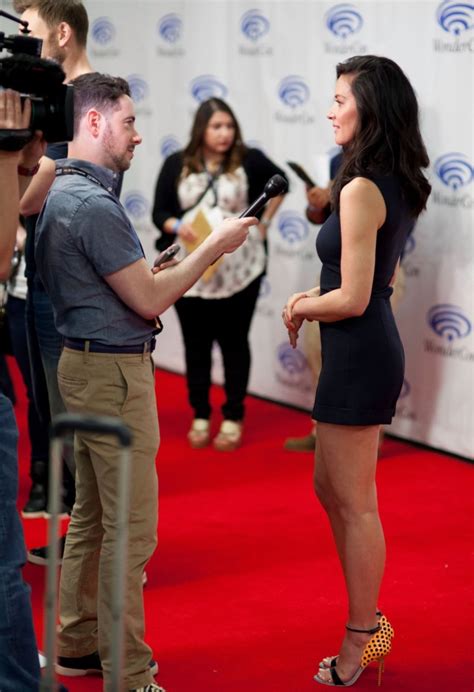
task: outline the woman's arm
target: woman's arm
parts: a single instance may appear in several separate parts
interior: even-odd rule
[[[171,232],[170,224],[165,222],[172,220],[173,223],[181,217],[182,211],[179,202],[177,192],[177,184],[182,168],[182,157],[180,151],[168,157],[164,162],[159,174],[156,185],[152,215],[153,222],[157,228],[163,232]]]
[[[386,209],[382,194],[374,183],[364,178],[355,178],[342,189],[340,199],[340,216],[342,245],[341,262],[341,287],[318,297],[302,297],[286,308],[287,317],[296,321],[304,319],[331,322],[363,314],[369,302],[372,289],[375,265],[375,255],[377,232],[385,221]]]

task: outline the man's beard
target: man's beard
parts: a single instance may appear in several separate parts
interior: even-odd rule
[[[126,152],[122,154],[117,153],[114,144],[114,137],[109,123],[108,122],[105,130],[103,142],[104,151],[107,156],[107,160],[106,167],[118,172],[124,172],[130,168],[131,162],[129,158],[127,157]]]
[[[54,32],[51,32],[48,38],[46,46],[47,48],[47,58],[52,59],[59,63],[60,65],[64,64],[66,57],[66,53],[65,49],[60,47],[58,41]]]

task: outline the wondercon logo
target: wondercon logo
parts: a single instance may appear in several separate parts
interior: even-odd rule
[[[147,215],[148,211],[148,203],[144,195],[137,191],[130,191],[125,194],[123,204],[128,214],[134,219],[140,219]]]
[[[227,91],[227,87],[212,75],[201,75],[192,80],[190,90],[193,97],[196,100],[200,103],[212,97],[225,98]]]
[[[338,4],[331,8],[325,15],[325,22],[328,29],[338,38],[345,39],[350,35],[358,32],[361,28],[363,24],[363,19],[361,15],[353,5],[349,4]]]
[[[434,306],[428,311],[427,318],[428,323],[432,330],[440,337],[445,337],[450,341],[468,336],[472,329],[472,325],[459,307],[451,304],[439,304]]]
[[[149,90],[148,84],[142,76],[137,74],[131,74],[127,79],[130,88],[131,96],[134,102],[138,103],[144,100],[148,96]]]
[[[176,43],[181,38],[183,23],[179,15],[172,13],[163,16],[158,24],[158,32],[163,39],[169,43]]]
[[[241,32],[250,40],[256,42],[270,30],[270,21],[258,10],[249,10],[241,17]]]
[[[98,17],[93,23],[91,29],[92,37],[95,43],[105,46],[111,42],[115,38],[116,32],[115,26],[108,17]]]
[[[303,216],[294,211],[284,211],[279,214],[278,221],[278,229],[282,237],[290,244],[299,243],[307,237],[309,231],[307,222]]]
[[[278,95],[281,101],[286,105],[292,108],[295,108],[304,104],[309,99],[310,92],[309,88],[303,79],[298,76],[290,75],[282,79],[278,88]]]
[[[413,252],[415,248],[416,244],[415,239],[413,233],[411,233],[408,237],[405,244],[403,251],[403,257],[405,258]]]
[[[464,154],[454,152],[446,154],[440,157],[435,161],[434,166],[435,173],[444,184],[454,190],[464,186],[470,183],[473,177],[473,169],[467,158]]]
[[[444,0],[437,9],[437,21],[443,30],[456,36],[458,36],[463,32],[474,27],[474,5],[467,2],[458,2],[451,0]]]
[[[160,143],[160,152],[163,158],[166,158],[177,151],[181,149],[181,146],[177,139],[172,135],[167,136],[163,137]]]
[[[403,399],[409,395],[411,391],[411,387],[409,383],[405,378],[403,382],[401,390],[399,395],[399,399]]]
[[[302,373],[306,370],[308,366],[306,357],[303,354],[299,349],[293,349],[288,343],[283,343],[278,347],[277,354],[278,360],[285,371],[292,375],[297,375]]]
[[[263,299],[269,296],[271,292],[271,286],[269,281],[267,277],[265,276],[264,276],[261,282],[259,292],[259,299]]]

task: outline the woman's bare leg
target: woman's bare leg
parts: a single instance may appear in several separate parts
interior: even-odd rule
[[[385,542],[378,512],[375,479],[379,426],[347,426],[318,423],[318,443],[315,468],[315,488],[318,496],[329,517],[346,583],[349,605],[349,621],[352,626],[362,629],[371,629],[378,623],[375,614],[385,561]],[[370,635],[346,632],[338,659],[338,673],[344,681],[350,678],[357,667],[363,649]]]

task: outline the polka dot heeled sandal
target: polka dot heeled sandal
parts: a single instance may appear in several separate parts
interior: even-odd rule
[[[384,614],[380,610],[376,610],[376,615],[379,619],[379,623],[381,627],[381,631],[386,633],[386,634],[391,640],[395,636],[393,627],[392,626]],[[324,658],[319,664],[319,669],[327,669],[336,665],[337,661],[337,655]]]
[[[384,669],[384,659],[391,650],[391,640],[393,636],[393,629],[385,617],[385,623],[380,622],[374,629],[366,630],[356,628],[346,625],[346,629],[353,632],[361,633],[365,633],[373,635],[367,643],[361,657],[359,668],[355,672],[351,679],[346,681],[342,681],[337,672],[336,665],[320,670],[314,678],[318,683],[328,686],[352,686],[358,679],[364,670],[371,662],[378,662],[378,686],[380,686]],[[319,675],[324,670],[328,671],[331,677],[327,680]]]

